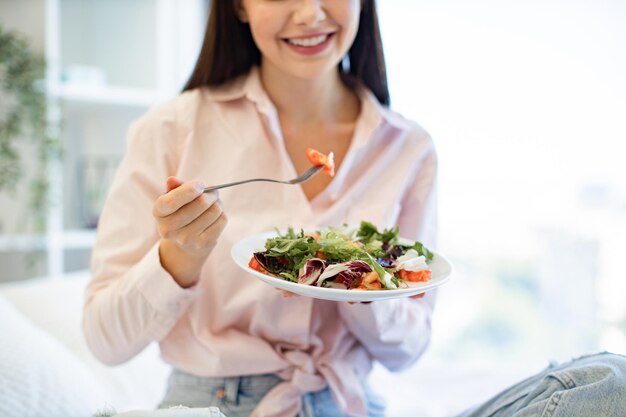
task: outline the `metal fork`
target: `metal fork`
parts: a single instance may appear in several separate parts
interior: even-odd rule
[[[246,183],[253,182],[261,181],[278,183],[287,184],[297,184],[302,183],[310,179],[322,169],[325,165],[318,165],[310,168],[299,176],[293,179],[288,181],[274,180],[275,179],[257,178],[251,179],[235,182],[212,186],[204,188],[203,192],[208,192],[219,189],[238,185]]]

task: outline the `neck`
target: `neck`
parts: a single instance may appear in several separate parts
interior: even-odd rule
[[[356,119],[359,103],[355,93],[342,83],[338,71],[332,71],[320,77],[311,79],[297,78],[274,71],[266,65],[262,65],[260,69],[261,81],[269,97],[276,107],[281,120],[288,120],[294,124],[303,125],[339,122],[350,122]]]

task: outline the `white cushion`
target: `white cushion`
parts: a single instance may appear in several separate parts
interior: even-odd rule
[[[160,359],[158,346],[154,343],[127,363],[114,367],[104,365],[95,359],[88,348],[82,334],[81,323],[84,289],[89,279],[89,271],[82,271],[55,278],[32,279],[27,281],[7,283],[0,285],[0,297],[10,301],[19,312],[33,325],[40,329],[44,329],[46,334],[71,353],[73,366],[81,368],[97,381],[102,390],[98,398],[98,402],[92,403],[90,416],[96,411],[109,406],[119,411],[134,409],[152,409],[158,404],[164,393],[170,368]],[[42,357],[50,357],[47,353],[32,352],[31,362],[40,363]],[[69,392],[78,395],[81,391],[79,386]],[[4,378],[0,374],[0,388]],[[0,320],[4,320],[0,314]]]
[[[83,417],[93,415],[96,405],[104,403],[103,389],[89,369],[64,346],[44,331],[36,327],[28,320],[9,302],[0,298],[0,379],[0,415],[4,417],[44,416],[49,417]]]

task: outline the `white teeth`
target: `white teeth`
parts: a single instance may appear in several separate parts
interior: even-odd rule
[[[288,39],[288,42],[292,44],[297,46],[310,47],[316,46],[322,43],[327,39],[329,35],[320,35],[320,36],[308,38],[292,39]]]

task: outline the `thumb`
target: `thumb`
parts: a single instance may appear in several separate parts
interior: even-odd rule
[[[177,188],[184,183],[175,177],[171,176],[167,178],[166,183],[167,192],[168,192],[176,188]]]

